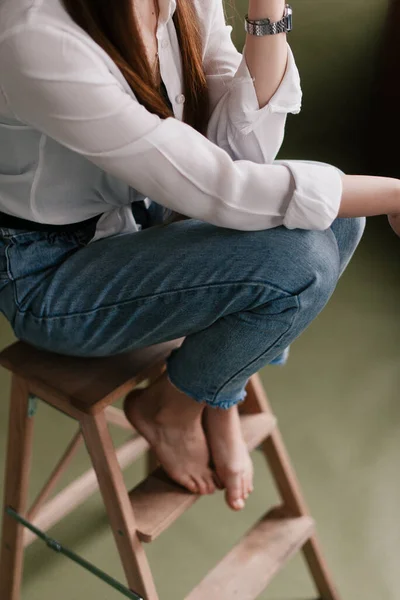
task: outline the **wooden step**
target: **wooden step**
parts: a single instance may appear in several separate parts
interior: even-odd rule
[[[248,449],[250,452],[256,449],[273,431],[276,425],[276,419],[273,415],[265,413],[266,414],[260,413],[251,415],[247,414],[241,415],[240,420],[241,421],[242,433]]]
[[[137,525],[138,536],[144,542],[149,543],[157,537],[198,500],[201,496],[191,493],[171,480],[165,473],[162,468],[158,468],[148,477],[136,487],[129,494]],[[241,416],[242,431],[249,451],[254,450],[274,429],[277,420],[271,415],[261,413],[261,414]]]
[[[310,517],[289,518],[282,516],[280,509],[274,509],[253,527],[249,532],[221,561],[184,600],[203,600],[207,599],[230,600],[253,600],[258,597],[281,567],[300,549],[313,533],[314,523]]]

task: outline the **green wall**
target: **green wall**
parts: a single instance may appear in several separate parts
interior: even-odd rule
[[[302,113],[296,116],[289,116],[284,144],[279,157],[320,160],[331,163],[350,173],[362,173],[366,171],[365,146],[368,141],[368,115],[383,26],[388,7],[387,0],[293,0],[294,18],[294,29],[288,38],[295,55],[301,76],[304,95]],[[245,37],[242,21],[248,5],[246,0],[236,0],[236,10],[227,5],[227,14],[234,27],[233,41],[241,51]]]

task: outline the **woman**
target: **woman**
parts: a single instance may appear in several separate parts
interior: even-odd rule
[[[241,436],[236,405],[244,398],[247,378],[281,354],[325,306],[361,237],[364,221],[345,217],[400,212],[398,180],[344,176],[331,166],[287,161],[272,165],[282,140],[287,112],[299,112],[301,97],[298,74],[286,38],[289,11],[281,0],[250,0],[248,32],[243,58],[233,47],[219,0],[126,0],[3,0],[0,10],[0,307],[20,339],[51,351],[76,355],[109,355],[183,336],[185,343],[168,358],[168,372],[147,391],[127,397],[124,410],[132,423],[150,442],[169,475],[194,493],[213,493],[215,479],[226,489],[227,502],[235,511],[242,508],[252,488],[252,466]],[[255,36],[253,21],[267,17],[275,24],[286,12],[282,25]],[[190,218],[163,224],[162,207]],[[201,424],[204,415],[207,426],[207,438]],[[210,469],[210,452],[216,475]]]

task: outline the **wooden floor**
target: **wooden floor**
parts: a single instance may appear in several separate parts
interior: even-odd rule
[[[400,482],[398,464],[400,453],[400,342],[400,246],[381,220],[371,224],[359,250],[326,310],[293,347],[290,363],[285,369],[268,367],[262,376],[315,519],[327,559],[344,598],[368,600],[399,600],[400,578],[398,567]],[[275,499],[261,456],[255,455],[256,489],[244,514],[236,515],[226,509],[220,495],[200,501],[167,532],[162,534],[147,550],[164,600],[180,600],[226,552]],[[51,600],[56,594],[59,600],[119,600],[120,595],[37,542],[27,550],[23,600]],[[95,496],[51,532],[54,537],[117,577],[122,577],[112,538],[108,531],[99,496]],[[36,425],[32,498],[76,428],[74,423],[41,404]],[[312,600],[312,587],[299,555],[277,578],[259,600]],[[0,478],[4,460],[8,389],[8,378],[0,371]],[[89,466],[82,448],[73,461],[71,478]],[[138,482],[145,469],[141,462],[126,472],[130,489]],[[8,325],[0,317],[0,348],[13,340]],[[115,428],[115,438],[122,442],[126,434]]]

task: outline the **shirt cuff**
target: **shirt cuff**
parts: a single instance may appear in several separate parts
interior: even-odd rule
[[[302,96],[299,73],[290,47],[288,44],[288,60],[286,70],[283,78],[279,87],[267,105],[260,109],[254,84],[254,80],[251,76],[245,59],[244,50],[241,62],[235,76],[231,82],[229,104],[229,112],[231,121],[242,134],[247,135],[259,125],[269,113],[291,113],[296,114],[300,112]]]
[[[283,225],[289,229],[297,228],[315,230],[324,230],[329,228],[338,215],[342,194],[342,173],[336,168],[331,166],[282,160],[278,162],[288,167],[294,179],[295,185],[295,190],[283,221]]]

